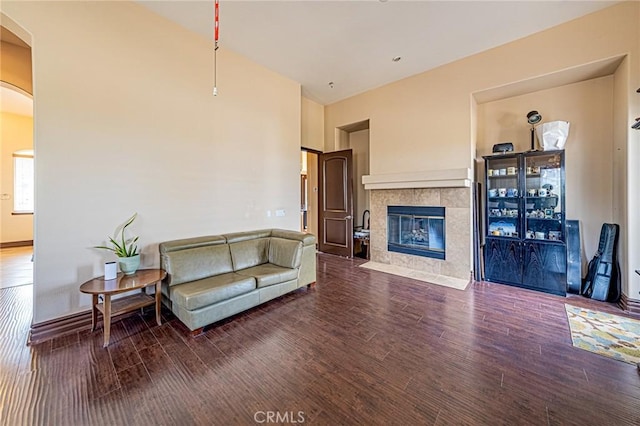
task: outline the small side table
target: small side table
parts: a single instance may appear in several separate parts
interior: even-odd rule
[[[369,249],[370,241],[368,236],[358,236],[354,235],[353,255],[356,257],[363,258],[369,260],[370,258],[370,251]]]
[[[80,292],[92,295],[92,327],[91,331],[95,331],[97,323],[98,311],[102,312],[104,325],[103,329],[104,337],[104,348],[109,345],[111,319],[115,316],[155,304],[156,318],[157,325],[161,325],[161,282],[166,276],[166,271],[159,269],[144,269],[130,275],[119,273],[115,279],[106,281],[103,277],[95,278],[84,283],[80,287]],[[124,297],[111,301],[113,295],[134,290],[141,289],[140,293]],[[145,292],[146,287],[155,285],[155,298]],[[99,302],[99,295],[103,295],[103,303]]]

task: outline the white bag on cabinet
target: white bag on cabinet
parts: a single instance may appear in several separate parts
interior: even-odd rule
[[[536,129],[539,143],[541,148],[545,151],[554,150],[563,150],[569,134],[570,123],[566,121],[554,121],[550,122],[539,124]]]

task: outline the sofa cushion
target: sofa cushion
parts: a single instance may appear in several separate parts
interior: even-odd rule
[[[229,244],[231,255],[233,262],[233,267],[236,272],[240,270],[259,265],[268,262],[269,238],[259,238],[257,239],[242,241]]]
[[[256,280],[252,277],[231,272],[171,287],[171,301],[179,305],[188,310],[192,310],[204,307],[251,291],[256,288]]]
[[[241,275],[254,277],[259,288],[297,279],[298,275],[298,269],[287,268],[268,263],[238,271],[237,274]]]
[[[223,245],[207,246],[181,250],[164,254],[164,267],[167,271],[169,275],[169,284],[174,285],[197,280],[208,277],[233,271],[233,267],[228,245]]]
[[[275,265],[287,268],[299,268],[301,263],[302,251],[302,242],[298,241],[272,237],[269,247],[268,261]]]

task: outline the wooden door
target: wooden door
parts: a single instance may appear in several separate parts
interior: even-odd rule
[[[353,174],[352,149],[321,154],[319,154],[319,251],[346,257],[352,257],[353,235]]]

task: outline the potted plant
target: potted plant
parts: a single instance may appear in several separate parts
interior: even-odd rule
[[[138,250],[137,242],[139,237],[135,237],[127,239],[125,236],[125,231],[128,226],[131,225],[137,216],[136,212],[132,217],[128,219],[122,227],[119,237],[115,236],[119,233],[117,227],[114,233],[114,237],[108,237],[111,244],[111,246],[94,246],[94,248],[103,249],[111,251],[118,257],[118,261],[121,271],[126,275],[130,275],[135,273],[139,267],[140,263],[140,256]]]

